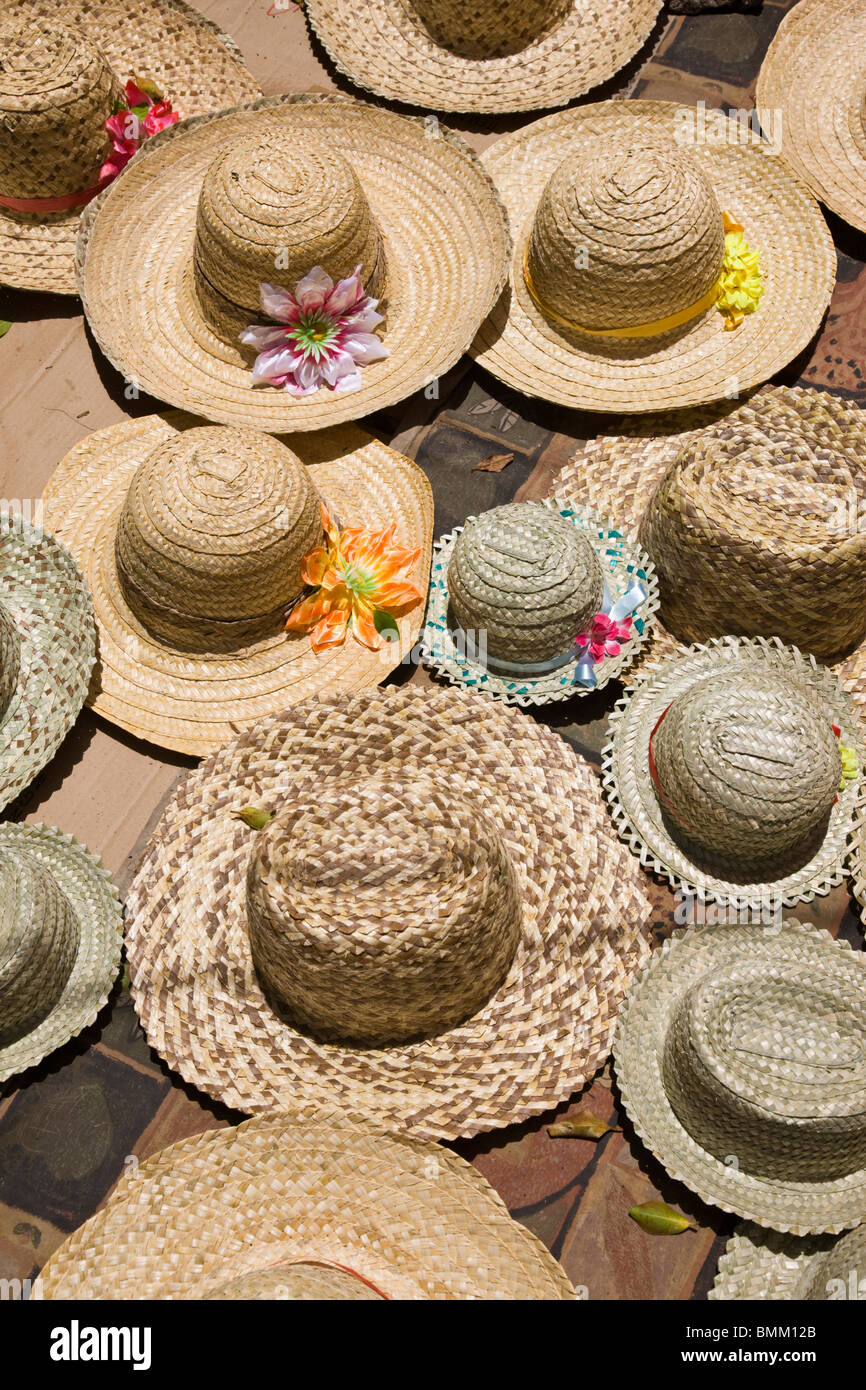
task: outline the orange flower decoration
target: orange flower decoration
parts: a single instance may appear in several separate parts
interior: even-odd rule
[[[358,528],[338,529],[323,503],[320,511],[328,546],[317,546],[304,558],[301,571],[304,582],[315,591],[297,603],[288,616],[286,628],[291,631],[310,634],[312,649],[317,653],[343,644],[350,627],[356,640],[373,650],[384,648],[388,640],[380,629],[396,629],[393,618],[422,599],[422,593],[402,575],[416,565],[422,548],[411,551],[394,543],[395,525],[378,533]]]

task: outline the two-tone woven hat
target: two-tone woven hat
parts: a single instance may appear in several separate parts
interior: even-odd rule
[[[358,85],[387,98],[437,111],[510,112],[561,106],[609,79],[632,59],[650,35],[661,8],[661,0],[467,0],[369,0],[360,11],[350,0],[305,0],[310,23],[338,68]]]
[[[814,1236],[798,1237],[764,1229],[747,1222],[741,1224],[728,1242],[720,1261],[714,1285],[707,1295],[710,1300],[796,1301],[860,1301],[866,1299],[866,1227],[861,1225],[838,1236]]]
[[[447,130],[342,97],[300,95],[265,100],[167,130],[147,141],[120,180],[85,211],[78,251],[78,279],[87,317],[99,345],[120,372],[158,398],[221,423],[255,425],[270,432],[312,430],[369,414],[431,384],[460,358],[503,286],[510,243],[504,213],[488,174],[461,139]],[[355,390],[342,390],[337,379],[311,390],[323,352],[348,368],[349,348],[363,363]],[[270,335],[260,355],[239,337],[250,326]],[[264,357],[279,384],[254,384],[253,368],[265,372]],[[262,325],[263,315],[286,319],[282,327]]]
[[[96,632],[90,594],[69,552],[56,540],[18,514],[0,512],[0,809],[12,801],[51,759],[75,721],[84,702],[96,656]]]
[[[777,925],[715,924],[680,931],[655,954],[631,988],[623,1006],[614,1044],[615,1077],[637,1134],[675,1180],[682,1181],[702,1199],[763,1226],[800,1235],[839,1232],[862,1222],[866,1209],[866,956],[811,925],[787,920]]]
[[[551,115],[495,143],[482,156],[508,210],[514,244],[508,287],[483,325],[470,351],[497,378],[527,394],[577,409],[637,413],[719,400],[766,381],[808,344],[818,329],[834,287],[836,260],[832,240],[817,203],[762,141],[730,117],[706,129],[699,109],[666,102],[610,101]]]
[[[261,93],[231,40],[183,0],[4,0],[0,30],[0,282],[19,288],[75,294],[74,253],[82,208],[100,187],[103,167],[114,155],[112,134],[105,124],[122,108],[129,112],[125,85],[132,80],[152,86],[180,119],[255,99]],[[119,132],[126,154],[148,128],[131,126]]]
[[[286,443],[251,429],[205,426],[175,411],[110,427],[86,438],[63,461],[50,479],[43,502],[43,516],[69,547],[90,583],[99,633],[99,677],[91,693],[92,708],[138,737],[201,757],[261,717],[327,690],[349,692],[382,682],[412,648],[423,618],[424,597],[398,619],[399,639],[373,651],[348,634],[341,646],[315,652],[310,636],[285,631],[286,613],[303,591],[302,560],[322,540],[321,501],[346,524],[377,531],[394,524],[400,545],[419,552],[413,575],[421,595],[426,587],[432,538],[432,498],[428,482],[417,465],[350,425]]]
[[[575,1293],[563,1270],[538,1239],[512,1219],[500,1198],[479,1173],[456,1154],[429,1142],[393,1132],[342,1112],[322,1108],[310,1114],[279,1114],[182,1140],[152,1157],[119,1183],[107,1204],[50,1256],[33,1291],[37,1299],[156,1299],[207,1300],[296,1299],[570,1299]]]
[[[612,832],[594,774],[563,740],[527,716],[467,691],[408,687],[316,700],[261,722],[207,760],[181,783],[156,830],[127,897],[127,945],[133,997],[150,1044],[185,1080],[247,1114],[331,1102],[429,1137],[453,1138],[504,1125],[541,1112],[574,1092],[607,1057],[617,1009],[633,972],[647,958],[650,908],[638,866]],[[258,831],[236,813],[250,807],[273,817]]]
[[[122,910],[113,884],[98,858],[72,837],[50,827],[4,823],[0,825],[0,1082],[33,1066],[93,1023],[106,1001],[120,968]]]

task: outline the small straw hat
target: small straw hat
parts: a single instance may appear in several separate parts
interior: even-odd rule
[[[781,150],[786,163],[826,206],[860,231],[866,230],[866,6],[863,0],[800,0],[784,17],[766,54],[757,82],[756,105],[764,131],[781,140]]]
[[[795,649],[774,640],[726,638],[686,648],[647,669],[627,691],[611,716],[603,759],[603,785],[620,833],[644,865],[702,899],[745,906],[806,902],[842,881],[863,767],[862,728],[835,675]],[[852,750],[857,771],[843,777],[843,749]]]
[[[75,294],[74,252],[82,208],[100,181],[100,171],[113,145],[105,124],[118,106],[125,107],[124,85],[133,78],[154,84],[182,119],[257,98],[261,93],[231,40],[183,0],[4,0],[0,32],[0,282],[17,288]]]
[[[286,612],[304,589],[300,561],[322,540],[321,499],[347,524],[377,530],[395,524],[398,543],[421,551],[412,575],[423,594],[429,571],[433,507],[429,483],[416,465],[352,426],[287,443],[250,429],[204,426],[176,411],[115,425],[88,437],[72,450],[50,479],[44,498],[44,517],[71,549],[91,585],[99,634],[99,677],[91,693],[92,708],[130,732],[165,747],[203,757],[257,719],[324,691],[352,691],[382,682],[412,648],[423,618],[423,598],[399,619],[400,638],[373,652],[348,635],[341,646],[316,653],[309,637],[285,631]]]
[[[613,835],[594,774],[561,738],[522,714],[465,691],[407,687],[316,700],[263,721],[215,754],[180,785],[154,834],[128,895],[127,943],[133,998],[151,1045],[184,1079],[234,1108],[254,1114],[325,1101],[437,1139],[470,1135],[540,1113],[576,1091],[607,1057],[617,1009],[633,971],[647,958],[650,909],[639,868]],[[255,832],[236,813],[250,806],[273,816]]]
[[[839,1236],[815,1236],[799,1237],[759,1228],[751,1223],[742,1223],[728,1242],[720,1261],[714,1285],[707,1295],[709,1300],[796,1301],[835,1301],[866,1298],[866,1229],[861,1225]]]
[[[851,871],[853,879],[853,891],[855,899],[860,906],[862,921],[866,924],[866,790],[857,810],[852,837]]]
[[[653,956],[626,996],[614,1042],[615,1077],[637,1134],[675,1180],[683,1182],[702,1199],[763,1226],[799,1235],[838,1232],[857,1225],[866,1214],[866,956],[811,925],[789,920],[775,926],[716,924],[676,932]]]
[[[536,1237],[512,1219],[499,1196],[478,1172],[456,1154],[424,1140],[392,1132],[345,1113],[320,1108],[311,1114],[278,1114],[184,1139],[150,1158],[118,1184],[107,1204],[51,1254],[33,1290],[35,1299],[249,1300],[254,1299],[573,1299],[574,1291],[562,1268]]]
[[[561,106],[611,78],[632,59],[650,35],[661,8],[661,0],[467,0],[369,0],[360,10],[348,0],[306,0],[309,22],[338,68],[358,85],[387,98],[438,111],[501,113]]]
[[[434,382],[460,358],[503,286],[510,244],[504,212],[487,173],[458,135],[339,96],[300,95],[265,100],[167,130],[147,142],[119,182],[86,209],[78,249],[79,286],[88,319],[99,345],[114,365],[143,391],[212,420],[275,432],[317,429],[389,406]],[[254,350],[240,342],[240,333],[262,323],[262,285],[292,294],[313,269],[341,283],[356,271],[384,318],[379,337],[387,355],[360,368],[360,387],[350,392],[321,386],[301,399],[276,385],[253,385]]]
[[[93,1023],[106,1002],[119,970],[122,938],[122,911],[113,884],[98,858],[69,835],[44,825],[22,825],[0,823],[0,1082],[35,1065]]]
[[[421,638],[423,660],[445,678],[509,703],[527,707],[586,695],[607,685],[631,663],[651,632],[652,617],[658,605],[658,588],[653,568],[644,552],[604,519],[577,511],[565,497],[546,501],[509,504],[472,518],[435,543],[425,628]],[[600,614],[615,622],[608,641],[600,631],[596,659],[586,661],[588,642],[575,643],[578,636],[589,638]]]
[[[74,723],[83,704],[96,657],[96,631],[89,592],[70,554],[57,540],[15,513],[1,512],[0,517],[0,810],[11,802],[49,762]]]
[[[470,351],[477,361],[502,381],[528,395],[578,409],[635,413],[715,401],[763,382],[791,361],[813,338],[828,306],[835,281],[836,259],[832,239],[817,203],[758,138],[729,117],[721,131],[703,132],[699,110],[672,102],[608,101],[548,116],[496,142],[482,156],[508,211],[514,243],[509,286],[481,328]],[[744,303],[758,306],[732,315],[731,285],[749,284]],[[760,279],[748,270],[752,252],[760,256]]]

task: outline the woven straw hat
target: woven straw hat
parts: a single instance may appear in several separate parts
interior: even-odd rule
[[[96,656],[96,634],[90,594],[68,551],[55,539],[16,514],[0,513],[0,809],[10,803],[49,762],[75,721],[84,702]]]
[[[837,266],[832,240],[817,204],[762,142],[730,117],[720,136],[703,134],[696,109],[665,102],[609,101],[549,116],[495,143],[482,157],[507,207],[514,241],[509,287],[478,332],[471,354],[496,377],[529,395],[579,409],[635,413],[715,401],[763,382],[789,362],[814,336],[830,301]],[[725,248],[723,213],[743,227],[749,248],[760,253],[764,291],[757,309],[729,332],[715,302]]]
[[[212,757],[184,781],[163,815],[129,893],[127,944],[133,995],[150,1044],[188,1081],[235,1108],[254,1113],[326,1101],[435,1138],[468,1135],[537,1114],[572,1093],[601,1065],[609,1050],[615,1014],[632,972],[646,959],[650,908],[638,867],[612,834],[594,774],[559,737],[519,713],[464,691],[407,688],[370,691],[347,699],[329,695],[262,722]],[[266,829],[254,833],[232,813],[250,804],[274,814]]]
[[[866,923],[866,794],[865,792],[856,813],[852,837],[851,871],[853,880],[853,893],[861,911],[862,920]]]
[[[423,600],[399,620],[400,638],[381,651],[370,651],[349,635],[342,646],[315,654],[308,637],[284,631],[285,613],[303,588],[299,562],[321,539],[320,497],[343,522],[377,530],[395,522],[399,544],[422,551],[412,577],[423,593],[429,568],[433,509],[429,483],[415,464],[351,426],[286,443],[249,429],[206,427],[176,411],[110,427],[86,438],[62,462],[50,480],[44,498],[44,516],[73,552],[91,586],[100,641],[98,679],[90,697],[93,708],[131,733],[166,747],[202,757],[258,718],[326,691],[352,691],[380,683],[411,649],[423,618]]]
[[[255,425],[270,432],[318,429],[393,404],[435,380],[458,360],[503,286],[509,245],[505,216],[486,172],[461,139],[448,131],[338,96],[299,95],[269,99],[168,130],[148,141],[119,182],[86,210],[78,252],[79,287],[94,336],[118,370],[154,396],[223,423]],[[361,388],[352,393],[321,388],[301,400],[272,386],[252,387],[253,352],[237,339],[247,325],[262,323],[260,284],[273,281],[289,291],[316,265],[337,281],[359,267],[365,290],[376,297],[385,320],[379,334],[390,355],[361,368]]]
[[[855,750],[860,771],[863,766],[862,728],[834,673],[777,640],[725,638],[686,648],[647,669],[614,708],[603,755],[603,783],[619,832],[645,865],[699,897],[723,903],[792,905],[825,893],[842,879],[860,784],[860,772],[841,789],[840,745]]]
[[[358,85],[388,98],[433,110],[499,113],[561,106],[610,78],[630,61],[649,37],[661,8],[661,0],[511,0],[369,0],[360,12],[349,0],[306,0],[310,23],[338,68]]]
[[[231,40],[183,0],[4,0],[0,37],[0,198],[31,201],[65,198],[93,189],[112,143],[104,126],[132,76],[153,82],[183,119],[256,98],[261,93]],[[75,294],[74,253],[83,203],[65,211],[19,210],[0,205],[0,282],[19,288]]]
[[[122,938],[121,907],[114,887],[100,860],[72,837],[50,827],[0,823],[0,1082],[33,1066],[93,1023],[106,1001],[119,970]]]
[[[570,1299],[575,1293],[560,1265],[531,1233],[512,1220],[498,1195],[475,1169],[454,1153],[424,1140],[394,1133],[345,1113],[321,1109],[310,1114],[274,1115],[188,1138],[156,1154],[118,1184],[108,1203],[49,1257],[33,1292],[40,1299],[449,1299]]]
[[[866,63],[863,56],[866,39],[866,3],[862,0],[800,0],[784,18],[768,50],[758,78],[756,101],[762,125],[781,138],[781,149],[786,162],[823,203],[856,228],[866,231]]]
[[[511,504],[491,510],[440,538],[434,548],[426,621],[421,643],[424,660],[447,679],[524,708],[585,695],[616,678],[632,661],[649,636],[659,596],[653,567],[642,550],[601,518],[577,511],[565,497],[546,501]],[[575,639],[599,612],[620,602],[625,609],[638,598],[628,639],[594,663],[591,681],[580,683]]]
[[[639,1137],[672,1176],[711,1203],[764,1226],[796,1234],[838,1232],[858,1224],[866,1211],[866,957],[811,925],[789,920],[775,926],[717,924],[680,931],[655,954],[626,997],[614,1042],[614,1062],[622,1099]]]
[[[751,1223],[742,1223],[728,1242],[720,1261],[714,1285],[707,1295],[710,1300],[780,1301],[784,1300],[835,1301],[866,1298],[866,1228],[859,1226],[840,1236],[797,1237],[763,1229]]]

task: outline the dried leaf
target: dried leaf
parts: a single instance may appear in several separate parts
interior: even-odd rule
[[[255,830],[260,830],[266,826],[272,818],[272,814],[263,809],[252,807],[246,807],[232,813],[234,817],[243,821],[246,825]]]
[[[572,1137],[598,1140],[606,1134],[614,1131],[614,1127],[607,1125],[600,1117],[589,1111],[582,1111],[572,1117],[568,1117],[546,1128],[550,1137]]]
[[[629,1211],[629,1216],[649,1234],[677,1234],[689,1230],[697,1230],[697,1226],[686,1217],[661,1201],[652,1201],[633,1207]]]
[[[12,325],[10,321],[0,320],[0,339],[8,332]]]
[[[483,471],[495,473],[501,472],[514,460],[514,453],[503,453],[505,454],[492,455],[485,458],[475,465],[472,471]]]
[[[121,977],[121,992],[131,993],[130,970],[129,963],[124,961]]]

